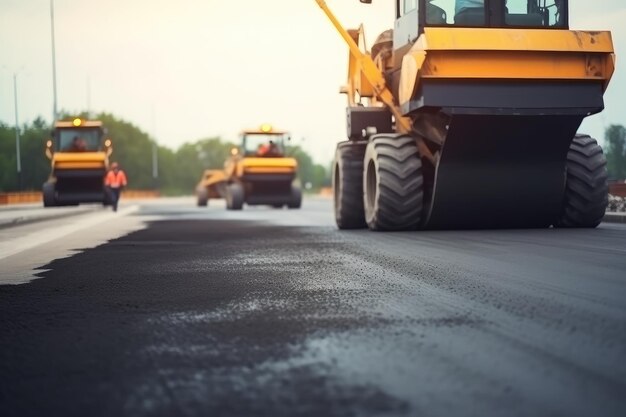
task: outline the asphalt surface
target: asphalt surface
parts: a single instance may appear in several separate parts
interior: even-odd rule
[[[39,278],[0,286],[0,416],[359,416],[626,416],[626,225],[604,223],[596,230],[519,230],[382,233],[335,230],[329,200],[305,200],[303,210],[245,209],[241,212],[226,212],[221,203],[201,210],[190,199],[139,205],[134,211],[88,213],[83,230],[70,230],[40,247],[26,244],[3,257],[2,269],[15,268],[27,259],[44,263],[32,267]],[[58,219],[9,229],[14,235],[58,228]],[[57,254],[65,244],[73,251]]]

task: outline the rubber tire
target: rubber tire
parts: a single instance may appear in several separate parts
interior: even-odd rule
[[[241,210],[243,206],[244,200],[244,193],[243,186],[238,183],[232,183],[227,186],[226,207],[229,210]]]
[[[204,207],[208,206],[208,191],[206,188],[196,189],[197,201],[197,206],[200,207]]]
[[[392,231],[415,230],[421,225],[423,206],[423,185],[422,164],[415,138],[408,135],[380,134],[371,137],[366,149],[364,160],[364,171],[363,180],[365,220],[369,228],[376,231]]]
[[[55,194],[55,184],[47,182],[43,184],[42,190],[43,198],[43,203],[44,207],[53,207],[58,205],[56,201]]]
[[[367,141],[345,141],[338,143],[334,159],[332,180],[333,188],[335,222],[340,230],[359,229],[367,227],[365,220],[363,201],[363,163]]]
[[[302,202],[302,192],[300,188],[301,187],[293,186],[292,184],[291,191],[291,195],[290,200],[287,206],[290,209],[297,209],[301,208]]]
[[[594,228],[602,222],[608,203],[608,175],[606,167],[607,162],[602,150],[595,139],[587,135],[576,135],[570,146],[567,156],[566,167],[566,178],[563,211],[559,219],[554,223],[554,227],[569,228]]]

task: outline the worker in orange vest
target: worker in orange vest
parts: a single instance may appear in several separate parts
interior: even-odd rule
[[[113,211],[117,211],[118,204],[120,196],[122,190],[127,184],[127,179],[126,175],[123,170],[121,170],[117,162],[113,162],[110,167],[110,169],[105,178],[105,185],[112,205]]]
[[[264,144],[260,144],[257,149],[257,156],[266,156],[268,153],[270,149],[270,145],[267,143],[262,143]]]

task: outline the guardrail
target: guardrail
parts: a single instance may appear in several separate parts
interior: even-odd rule
[[[22,192],[0,193],[0,205],[20,204],[29,203],[37,203],[43,201],[42,193],[39,191],[30,191],[26,192]],[[122,196],[123,199],[148,199],[160,197],[160,192],[155,190],[134,190],[130,189],[128,190],[124,190]]]
[[[613,183],[609,184],[609,192],[611,195],[626,198],[626,183]]]

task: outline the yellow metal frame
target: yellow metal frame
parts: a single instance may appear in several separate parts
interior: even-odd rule
[[[402,133],[407,133],[411,131],[411,124],[410,120],[404,117],[394,101],[393,95],[386,85],[385,79],[382,73],[376,66],[370,55],[360,49],[355,38],[349,31],[344,28],[336,17],[328,7],[324,0],[315,0],[319,6],[327,16],[340,35],[348,45],[350,53],[350,78],[348,81],[351,89],[354,90],[354,86],[360,84],[361,77],[356,72],[360,72],[364,78],[369,84],[377,97],[383,103],[389,108],[396,119],[397,130]],[[358,78],[360,83],[352,81]]]
[[[376,99],[384,104],[390,110],[394,117],[396,125],[396,131],[399,133],[409,133],[413,130],[411,120],[403,115],[386,83],[385,78],[370,56],[366,51],[362,51],[358,45],[359,35],[363,32],[362,29],[351,31],[346,30],[328,7],[324,0],[315,0],[331,22],[340,35],[348,45],[350,54],[348,86],[344,92],[349,93],[349,103],[353,103],[354,92],[356,91],[356,86],[364,87],[364,91],[359,93],[366,98],[369,93],[368,89],[370,86]],[[417,143],[420,151],[423,156],[434,162],[436,158],[422,140],[418,139]]]
[[[54,127],[57,128],[81,128],[102,127],[103,125],[104,124],[100,121],[84,120],[81,119],[81,124],[78,126],[74,125],[73,121],[58,121],[56,122]]]
[[[600,81],[606,90],[615,69],[615,58],[611,34],[605,31],[590,32],[565,30],[472,28],[425,28],[424,32],[409,52],[403,58],[399,97],[400,104],[407,102],[418,88],[421,79],[491,79],[540,80],[581,80]]]
[[[106,169],[108,165],[108,160],[106,152],[55,152],[52,156],[52,163],[53,169]]]
[[[355,98],[357,93],[362,97],[373,97],[373,106],[382,102],[392,113],[396,122],[396,132],[409,134],[412,130],[412,121],[403,115],[399,106],[412,98],[422,78],[507,79],[524,79],[593,80],[601,81],[605,90],[615,70],[615,57],[610,31],[571,31],[567,30],[471,28],[425,28],[423,33],[402,61],[398,103],[387,86],[381,69],[377,67],[367,51],[358,47],[363,31],[362,25],[358,30],[346,30],[328,7],[324,0],[315,0],[348,46],[350,52],[347,85],[341,92],[347,94],[349,105],[357,105]],[[424,157],[435,163],[436,157],[418,136],[417,144]]]

